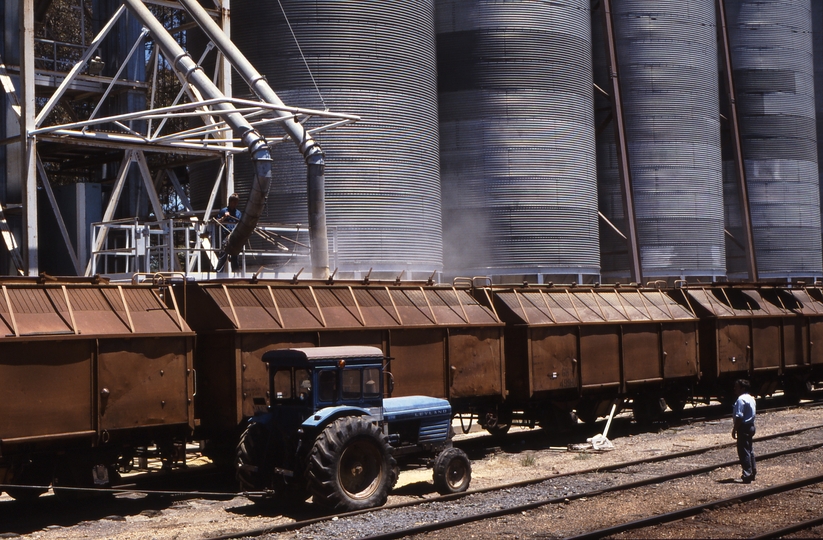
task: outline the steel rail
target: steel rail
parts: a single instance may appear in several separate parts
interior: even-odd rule
[[[445,502],[473,495],[532,485],[559,478],[612,471],[639,465],[666,461],[696,455],[733,446],[737,443],[726,444],[704,447],[646,458],[552,475],[511,483],[472,490],[462,493],[440,496],[426,499],[343,513],[330,514],[303,521],[213,538],[213,540],[225,538],[236,538],[288,531],[297,529],[336,517],[341,518],[372,512],[408,507],[437,502]],[[85,491],[97,493],[121,493],[167,495],[186,497],[232,497],[259,494],[255,492],[236,492],[230,491],[220,492],[193,490],[163,490],[143,489],[139,488],[139,483],[159,481],[178,475],[191,476],[214,474],[216,469],[212,466],[204,466],[203,468],[189,469],[184,472],[164,474],[162,479],[157,472],[147,472],[131,478],[129,483],[116,485],[110,488],[85,488],[65,486],[58,487],[63,491]],[[757,437],[754,441],[761,442],[796,435],[817,429],[823,429],[823,423],[793,430]],[[35,485],[0,484],[0,492],[6,487],[41,490],[49,486]],[[757,457],[759,461],[783,454],[775,453]],[[576,495],[564,497],[569,499],[583,497],[587,495]],[[471,441],[458,441],[458,446],[464,446]],[[11,438],[3,442],[15,442]],[[813,402],[810,406],[820,406]],[[719,467],[724,465],[715,465],[711,468]],[[728,462],[734,465],[738,461]],[[785,454],[791,451],[781,451]]]
[[[655,525],[681,520],[701,513],[706,510],[747,502],[768,496],[792,491],[807,486],[823,482],[823,475],[814,475],[782,484],[721,499],[688,508],[637,520],[605,528],[579,535],[568,537],[564,540],[586,540],[603,538],[624,532],[636,530]],[[763,538],[775,538],[771,532]]]
[[[558,504],[585,498],[591,498],[610,493],[620,492],[706,473],[719,468],[734,466],[739,464],[739,460],[732,460],[697,468],[676,472],[581,493],[571,494],[532,502],[490,512],[485,512],[427,524],[367,537],[360,540],[388,540],[445,529],[478,521],[519,513],[554,504]],[[810,451],[823,447],[823,443],[813,444],[758,456],[758,461],[764,461],[792,453],[798,453]],[[579,538],[602,538],[623,530],[607,531],[592,532],[590,536],[583,535]],[[754,492],[762,496],[767,493],[771,488]],[[740,500],[747,494],[734,496],[728,500]],[[720,503],[716,501],[702,507],[716,506]],[[823,481],[823,475],[815,482],[809,482],[803,485]],[[655,516],[649,519],[658,518],[662,516]]]
[[[336,513],[291,523],[245,531],[214,537],[209,540],[226,540],[292,531],[336,518],[343,519],[369,513],[461,499],[471,495],[500,491],[537,484],[559,478],[614,471],[639,465],[666,461],[695,455],[733,446],[737,443],[729,443],[636,460],[548,476],[442,496],[373,508],[341,513]],[[433,531],[528,510],[551,504],[557,504],[569,500],[591,497],[611,492],[634,488],[711,471],[720,467],[737,465],[739,461],[735,460],[696,469],[692,469],[685,471],[589,492],[563,496],[491,512],[423,525],[366,538],[370,540],[396,538]],[[822,424],[755,438],[757,442],[796,435],[811,430],[823,428]],[[766,460],[793,452],[809,451],[823,446],[823,442],[815,444],[758,456],[758,461]]]
[[[823,517],[816,518],[798,523],[779,529],[772,530],[756,536],[750,537],[749,540],[764,540],[783,537],[793,533],[809,529],[823,524]]]

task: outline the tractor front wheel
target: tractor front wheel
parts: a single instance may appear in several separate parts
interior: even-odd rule
[[[315,502],[334,509],[349,511],[380,506],[386,503],[389,491],[396,481],[396,463],[391,453],[387,438],[379,427],[366,417],[342,417],[328,425],[315,441],[310,456],[308,468],[309,486]]]
[[[467,490],[471,481],[471,464],[465,452],[458,448],[453,447],[443,450],[435,459],[433,477],[435,489],[439,494],[444,495],[464,492]]]

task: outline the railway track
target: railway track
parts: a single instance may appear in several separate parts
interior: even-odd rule
[[[631,532],[633,537],[638,538],[646,537],[640,530],[663,524],[672,524],[700,514],[709,510],[724,509],[734,506],[737,513],[745,512],[745,503],[762,500],[767,497],[790,494],[803,488],[823,483],[823,474],[817,474],[807,477],[732,496],[662,514],[651,516],[647,518],[626,522],[578,535],[566,537],[566,540],[591,540],[610,537],[622,533]],[[751,538],[779,538],[787,534],[808,529],[823,523],[823,518],[817,518],[766,532]],[[649,538],[656,538],[660,536],[660,529],[649,531]]]
[[[32,531],[58,525],[71,528],[75,524],[105,520],[111,515],[129,515],[162,513],[186,500],[219,499],[227,501],[236,496],[232,474],[207,466],[174,472],[170,474],[154,472],[135,476],[129,479],[129,484],[120,484],[119,497],[97,501],[92,505],[66,504],[52,496],[44,496],[30,503],[0,502],[0,520],[4,525],[0,533],[11,530]],[[614,471],[623,476],[619,469],[640,468],[646,465],[697,456],[711,450],[724,449],[728,455],[733,455],[732,443],[610,465],[606,467],[600,466],[575,473],[556,474],[506,486],[473,491],[466,495],[499,493],[545,482],[573,480],[586,474],[597,475]],[[244,507],[235,514],[253,516],[256,528],[223,537],[256,536],[312,527],[336,518],[340,522],[366,512],[337,516],[321,513],[315,505],[306,505],[287,515],[298,521],[279,527],[259,526],[276,515],[270,510],[262,510]],[[497,437],[482,435],[458,443],[470,452],[484,452],[483,448],[497,446],[513,448],[502,452],[505,456],[531,448],[544,449],[556,439],[535,430],[512,433],[502,441]],[[692,424],[697,425],[705,419],[709,425],[726,416],[719,407],[699,407],[694,409],[694,414],[685,416],[679,421],[672,417],[665,420],[664,425]],[[426,505],[432,507],[458,499],[459,495],[388,506],[378,511],[397,509],[420,507]],[[629,440],[628,436],[641,431],[637,425],[623,418],[612,423],[612,432]],[[805,429],[788,431],[757,439],[758,448],[766,441],[823,428],[823,426],[813,426]],[[558,499],[573,501],[581,499],[575,493],[588,493],[585,488],[564,492]],[[598,425],[581,425],[572,438],[591,433]],[[782,406],[777,398],[768,410],[775,411],[796,408]],[[816,408],[821,403],[802,403],[801,409]],[[568,442],[570,435],[556,440]]]
[[[646,468],[653,464],[671,463],[688,458],[720,452],[728,456],[733,443],[696,449],[559,475],[554,475],[516,483],[421,501],[389,506],[378,509],[319,517],[278,526],[244,531],[214,538],[224,539],[261,536],[266,537],[295,532],[315,538],[367,538],[372,540],[398,538],[440,531],[480,521],[524,513],[549,505],[567,505],[574,501],[585,500],[708,473],[719,468],[737,466],[737,460],[713,460],[701,466],[686,465],[675,471],[662,474],[650,474],[645,478],[624,482],[603,482],[603,474],[643,476]],[[780,441],[790,437],[812,433],[816,435],[817,442],[765,453],[758,456],[759,462],[765,462],[786,455],[814,451],[823,447],[819,434],[823,429],[823,424],[799,430],[792,430],[755,439],[759,447],[770,441]],[[360,532],[351,535],[352,529]]]
[[[624,411],[615,416],[609,431],[610,436],[619,437],[637,434],[660,428],[661,426],[674,427],[691,424],[700,421],[715,421],[731,418],[730,406],[713,403],[708,405],[702,403],[677,413],[668,410],[655,422],[643,424],[635,421],[630,411]],[[556,444],[564,446],[573,438],[584,438],[598,432],[607,421],[603,418],[591,424],[581,423],[570,431],[553,433],[544,429],[538,429],[507,433],[503,435],[486,433],[474,435],[471,439],[459,440],[458,445],[468,452],[475,449],[501,447],[512,441],[524,441],[528,444],[551,445]],[[823,407],[823,391],[815,390],[807,402],[786,404],[782,395],[758,399],[758,408],[760,412]]]

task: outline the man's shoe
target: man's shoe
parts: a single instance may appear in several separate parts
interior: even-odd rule
[[[751,476],[747,477],[742,477],[741,479],[742,483],[747,484],[749,484],[754,481],[754,476]]]

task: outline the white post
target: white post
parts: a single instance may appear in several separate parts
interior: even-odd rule
[[[617,402],[616,404],[616,401],[612,406],[605,428],[604,427],[603,437],[607,437],[608,432],[613,418],[616,411]]]
[[[23,156],[21,168],[24,236],[23,244],[26,273],[32,276],[38,275],[37,198],[36,181],[37,176],[36,157],[36,139],[28,135],[35,127],[35,71],[34,32],[34,0],[24,0],[20,14],[20,40],[21,118],[22,152]]]

